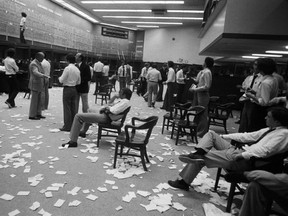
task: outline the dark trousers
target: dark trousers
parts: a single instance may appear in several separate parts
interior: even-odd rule
[[[26,39],[25,41],[24,35],[25,29],[24,28],[20,26],[20,42],[26,44]]]
[[[76,115],[77,109],[77,105],[78,99],[77,101],[78,93],[75,87],[64,87],[63,90],[63,99],[62,97],[63,102],[63,106],[64,124],[63,129],[68,130],[70,130],[71,129],[74,117]]]
[[[95,92],[94,93],[98,92],[101,85],[102,79],[102,72],[94,72],[95,78],[95,84],[96,82],[95,88]]]
[[[163,101],[163,84],[161,81],[159,84],[159,89],[157,95],[156,101],[160,102]]]
[[[183,103],[183,97],[185,86],[185,84],[178,84],[177,82],[177,102],[179,103]]]
[[[19,85],[16,75],[6,75],[8,84],[9,86],[9,93],[8,91],[9,96],[7,100],[7,102],[11,104],[12,107],[16,106],[15,105],[15,99],[19,91]]]
[[[175,102],[175,98],[176,99],[174,95],[176,92],[176,83],[172,82],[168,82],[170,83],[167,83],[167,88],[163,104],[163,108],[167,111],[170,111],[172,108],[172,104],[173,106]]]
[[[35,91],[31,90],[31,96],[29,112],[29,117],[36,117],[43,114],[41,114],[42,112],[42,103],[41,98],[42,92],[40,91]]]
[[[141,77],[140,81],[139,88],[137,88],[137,94],[142,96],[146,93],[147,89],[147,82],[146,78],[142,77]]]

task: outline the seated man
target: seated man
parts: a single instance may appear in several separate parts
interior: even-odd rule
[[[245,176],[250,182],[246,190],[243,201],[240,211],[239,216],[255,215],[260,216],[269,215],[269,210],[273,200],[288,214],[288,205],[287,207],[288,199],[288,176],[286,173],[272,174],[272,173],[260,170],[254,170],[256,171],[244,172]]]
[[[132,91],[128,88],[124,88],[119,91],[119,95],[114,95],[109,102],[109,106],[103,107],[105,108],[100,109],[99,113],[94,112],[84,113],[79,113],[75,115],[70,133],[70,141],[67,143],[61,145],[64,147],[68,144],[68,147],[77,147],[77,144],[78,136],[84,137],[86,136],[86,132],[89,128],[89,126],[93,123],[108,123],[113,120],[113,121],[121,118],[122,117],[118,117],[121,113],[125,111],[130,105],[130,99],[132,95]],[[121,99],[115,102],[114,103],[114,100],[119,98]]]
[[[270,156],[288,151],[288,110],[281,107],[274,107],[269,110],[265,119],[268,127],[255,132],[243,133],[239,133],[220,135],[216,134],[213,130],[206,133],[197,146],[195,153],[191,153],[187,155],[179,155],[179,160],[185,163],[188,163],[179,174],[182,178],[182,180],[168,181],[168,184],[173,187],[182,189],[189,190],[189,186],[205,164],[209,168],[213,168],[217,167],[237,171],[248,171],[252,169],[249,159],[252,157],[265,158]],[[236,148],[224,139],[230,139],[244,143],[251,143],[241,148]],[[217,150],[211,150],[213,146]]]

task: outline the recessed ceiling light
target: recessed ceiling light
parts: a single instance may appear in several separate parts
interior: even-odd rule
[[[242,56],[242,58],[252,59],[256,59],[260,57],[254,56]]]
[[[153,1],[81,1],[81,3],[86,4],[184,4],[184,1],[155,1],[151,0]]]
[[[264,51],[267,53],[278,54],[288,54],[288,51],[281,51],[273,50]]]
[[[204,11],[202,10],[167,10],[168,13],[204,13]]]
[[[283,55],[279,55],[265,54],[252,54],[252,56],[266,57],[283,57]]]
[[[137,10],[136,8],[136,10],[120,9],[93,9],[93,11],[98,12],[126,12],[124,13],[129,12],[127,13],[132,12],[152,12],[152,10]]]
[[[98,21],[85,13],[76,8],[62,0],[53,0],[57,3],[72,11],[86,19],[94,23],[98,23]]]
[[[172,25],[181,25],[184,23],[172,22],[144,22],[138,21],[140,22],[134,21],[121,21],[121,23],[134,24],[153,24],[157,25],[157,24]]]
[[[159,26],[153,25],[137,25],[137,27],[142,28],[159,28]]]
[[[288,49],[288,46],[284,47],[287,49]]]
[[[103,16],[103,18],[109,18],[126,19],[157,19],[174,20],[203,20],[203,18],[197,17],[162,17],[146,16]]]

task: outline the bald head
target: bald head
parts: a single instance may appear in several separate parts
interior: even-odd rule
[[[35,59],[38,60],[40,62],[42,62],[44,58],[44,56],[45,56],[43,52],[38,52],[37,54],[36,52]]]

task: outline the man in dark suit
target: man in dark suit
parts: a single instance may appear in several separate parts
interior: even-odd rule
[[[40,113],[42,113],[41,100],[41,94],[44,89],[44,78],[47,77],[44,73],[41,63],[43,61],[44,57],[44,53],[40,52],[39,52],[35,54],[35,59],[30,63],[29,68],[30,75],[29,84],[29,88],[31,91],[31,97],[29,115],[29,119],[34,120],[40,120],[40,118],[46,118]]]
[[[76,59],[76,65],[79,69],[80,70],[81,82],[80,84],[76,86],[76,87],[78,94],[78,104],[77,111],[78,113],[79,105],[80,98],[81,96],[82,106],[82,112],[85,113],[87,112],[89,108],[88,99],[89,85],[89,81],[91,81],[91,74],[89,65],[85,63],[85,57],[83,54],[79,53],[77,53],[75,57]]]

